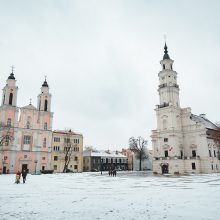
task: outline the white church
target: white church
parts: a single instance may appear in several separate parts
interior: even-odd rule
[[[151,135],[154,152],[153,167],[153,172],[156,174],[162,174],[166,173],[173,174],[208,173],[213,173],[220,172],[220,125],[215,124],[208,120],[204,114],[198,116],[191,113],[191,108],[180,108],[179,91],[179,86],[177,82],[177,72],[173,70],[173,60],[169,57],[166,43],[165,43],[163,60],[160,61],[162,69],[159,73],[159,88],[158,88],[160,103],[156,108],[157,125],[157,129],[152,131],[152,135]]]

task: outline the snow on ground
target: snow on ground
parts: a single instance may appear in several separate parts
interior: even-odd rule
[[[88,220],[103,219],[122,219],[131,220],[147,219],[158,220],[162,219],[173,220],[184,219],[191,220],[220,220],[220,174],[191,176],[173,177],[166,177],[162,176],[158,177],[153,176],[149,173],[127,172],[122,172],[116,177],[110,177],[105,172],[101,177],[100,173],[55,174],[41,175],[28,175],[26,184],[14,184],[15,175],[0,175],[0,220],[27,219],[47,220],[54,219]]]

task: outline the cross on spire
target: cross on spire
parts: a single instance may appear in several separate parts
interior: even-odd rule
[[[11,73],[14,73],[15,66],[13,64],[11,67]]]

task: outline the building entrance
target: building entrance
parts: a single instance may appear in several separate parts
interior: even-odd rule
[[[169,173],[168,164],[163,164],[162,167],[162,174],[166,174]]]
[[[7,172],[7,170],[5,169],[7,169],[5,165],[3,168],[3,174],[6,174]]]
[[[25,170],[23,169],[28,170],[28,164],[22,164],[22,170]]]

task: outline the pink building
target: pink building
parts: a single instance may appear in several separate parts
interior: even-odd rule
[[[46,80],[46,78],[41,88],[41,91],[37,98],[38,100],[37,108],[30,103],[29,105],[22,107],[17,107],[17,97],[18,89],[14,75],[13,71],[8,78],[5,86],[3,89],[2,103],[0,107],[0,138],[1,142],[0,147],[0,173],[14,173],[24,168],[28,169],[30,173],[41,170],[50,169],[51,165],[51,152],[52,130],[52,124],[53,114],[51,111],[51,95],[49,92],[49,87]]]

